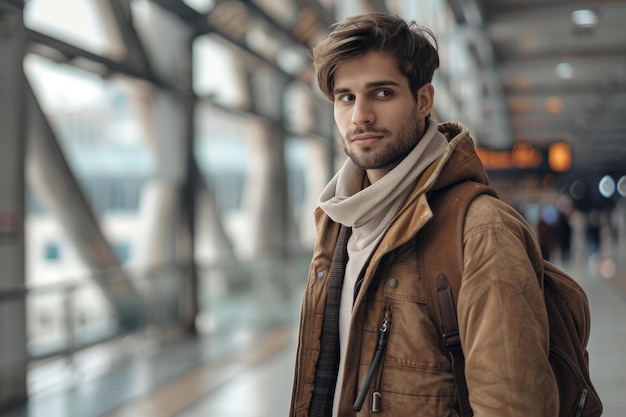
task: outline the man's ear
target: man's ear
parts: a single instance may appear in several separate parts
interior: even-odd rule
[[[425,119],[430,113],[433,107],[434,95],[434,88],[431,83],[427,83],[418,89],[417,94],[417,105],[418,119],[421,120]]]

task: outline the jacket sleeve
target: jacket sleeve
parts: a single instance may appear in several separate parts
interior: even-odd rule
[[[558,415],[558,388],[548,360],[549,346],[549,333],[547,315],[540,280],[542,270],[541,257],[532,230],[518,213],[504,203],[491,197],[483,196],[474,201],[468,210],[464,231],[464,274],[458,300],[459,329],[466,362],[465,370],[471,406],[475,417],[501,416],[514,417],[520,416],[551,417]]]

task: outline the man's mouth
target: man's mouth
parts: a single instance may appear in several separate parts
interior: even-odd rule
[[[381,133],[377,133],[374,132],[370,133],[363,133],[356,135],[351,136],[351,142],[359,146],[370,146],[376,143],[381,140],[385,136]]]

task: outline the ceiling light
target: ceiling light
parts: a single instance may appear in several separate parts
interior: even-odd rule
[[[185,5],[186,4],[197,11],[201,12],[202,13],[207,13],[212,10],[215,6],[215,1],[213,0],[184,0]]]
[[[562,62],[558,64],[557,63],[555,70],[557,75],[562,79],[570,79],[572,78],[574,74],[574,70],[571,64],[570,64],[566,62]]]
[[[591,27],[596,26],[598,22],[598,18],[597,14],[593,11],[589,9],[580,9],[572,12],[571,17],[574,24],[581,27]]]
[[[617,184],[617,190],[619,194],[623,197],[626,197],[626,175],[620,178]]]
[[[575,200],[581,200],[584,196],[586,193],[586,187],[583,181],[577,179],[570,185],[569,189],[569,193],[571,197]]]
[[[610,198],[614,193],[616,189],[616,185],[614,179],[610,175],[606,175],[601,178],[598,187],[601,195],[606,198]]]

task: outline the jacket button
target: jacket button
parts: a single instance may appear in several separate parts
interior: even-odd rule
[[[319,278],[323,278],[324,274],[324,272],[320,271],[321,272],[317,272],[317,277]]]
[[[395,278],[391,278],[388,283],[391,288],[397,288],[399,285],[399,281]]]

